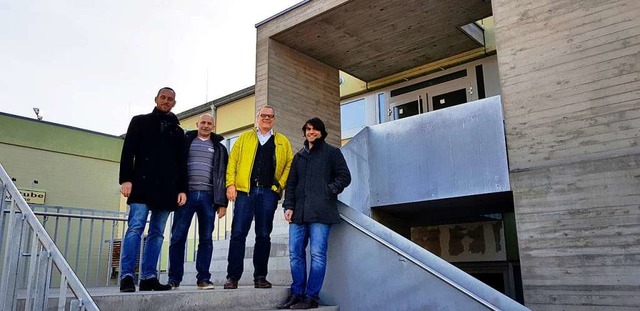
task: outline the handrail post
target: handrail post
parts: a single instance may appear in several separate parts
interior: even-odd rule
[[[4,182],[0,181],[0,189],[1,191],[0,196],[1,194],[0,201],[0,250],[2,250],[4,238],[4,234],[5,206],[5,195],[7,192],[7,186]]]

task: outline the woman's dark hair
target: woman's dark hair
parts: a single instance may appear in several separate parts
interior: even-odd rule
[[[311,125],[314,129],[318,130],[322,133],[320,139],[323,140],[325,139],[328,133],[327,133],[324,122],[319,118],[317,116],[306,121],[304,125],[302,126],[302,130],[303,136],[305,136],[307,125]]]

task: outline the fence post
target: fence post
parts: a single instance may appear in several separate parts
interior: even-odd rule
[[[52,263],[51,256],[49,251],[43,250],[38,253],[37,267],[36,268],[37,272],[37,276],[35,285],[34,302],[34,310],[47,310],[48,298],[48,294],[51,277],[51,269]],[[60,287],[60,291],[66,292],[67,288]]]
[[[24,224],[22,214],[16,213],[12,211],[9,221],[10,221],[7,237],[7,242],[3,264],[2,278],[0,282],[0,310],[10,311],[15,309],[17,286],[17,281],[19,261],[21,253],[21,249],[22,228]]]

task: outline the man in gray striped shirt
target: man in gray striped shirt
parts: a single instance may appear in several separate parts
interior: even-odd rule
[[[214,287],[210,280],[211,276],[209,269],[212,256],[212,234],[214,227],[216,211],[219,219],[225,215],[228,202],[226,195],[225,177],[228,160],[227,149],[220,143],[224,138],[214,133],[215,125],[213,117],[207,113],[199,118],[196,131],[188,131],[185,135],[185,145],[184,150],[187,159],[189,190],[186,204],[175,211],[169,251],[169,283],[173,289],[177,289],[182,281],[184,270],[184,261],[185,245],[190,225],[194,214],[197,214],[199,234],[199,241],[196,259],[196,284],[199,289],[213,289]]]

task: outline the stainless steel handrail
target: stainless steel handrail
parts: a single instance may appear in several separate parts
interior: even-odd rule
[[[76,299],[70,305],[69,310],[100,310],[51,238],[46,231],[20,193],[0,163],[0,183],[3,188],[0,208],[5,209],[5,191],[10,195],[9,213],[0,213],[0,221],[5,221],[1,218],[8,217],[9,225],[6,236],[2,236],[4,257],[2,264],[2,277],[0,281],[0,310],[15,310],[18,301],[17,288],[20,256],[24,251],[29,251],[37,256],[31,256],[29,265],[27,295],[25,302],[25,310],[47,310],[50,282],[54,265],[59,271],[62,277],[58,300],[58,309],[64,309],[67,298],[67,285]],[[23,240],[28,232],[32,234],[31,245]]]

